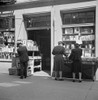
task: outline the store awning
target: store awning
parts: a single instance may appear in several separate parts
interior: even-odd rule
[[[23,7],[28,8],[40,7],[47,6],[56,5],[67,4],[81,2],[85,2],[89,1],[87,2],[93,1],[97,1],[95,0],[16,0],[16,3],[14,4],[2,6],[0,6],[0,11],[5,11],[12,10],[13,7],[13,10],[18,9],[22,9],[25,8]]]

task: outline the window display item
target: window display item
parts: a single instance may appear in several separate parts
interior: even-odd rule
[[[14,38],[15,40],[14,36],[14,32],[7,31],[3,31],[5,32],[2,32],[2,40],[1,38],[2,41],[1,40],[0,45],[2,42],[1,48],[0,56],[1,54],[0,59],[10,59],[8,60],[12,59],[12,58],[14,55],[14,49],[15,51],[14,42],[15,42]]]
[[[75,47],[75,45],[73,44],[71,44],[71,49],[74,49]]]
[[[74,33],[80,33],[80,28],[79,27],[75,27],[74,29]]]
[[[76,42],[76,43],[81,44],[82,44],[82,40],[81,39],[77,39]]]
[[[80,30],[81,34],[92,34],[93,32],[93,28],[87,27],[81,27]]]
[[[65,34],[73,34],[73,28],[66,28],[65,30]]]

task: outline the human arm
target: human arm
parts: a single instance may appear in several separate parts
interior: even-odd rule
[[[53,55],[55,55],[55,47],[52,52]]]
[[[81,48],[81,52],[80,56],[82,56],[82,50]]]
[[[74,54],[72,49],[70,56],[69,55],[69,60],[73,60],[73,54]]]

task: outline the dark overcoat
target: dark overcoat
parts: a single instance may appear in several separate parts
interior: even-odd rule
[[[17,51],[19,56],[20,62],[27,62],[29,60],[27,48],[24,46],[22,46],[18,48]]]
[[[52,52],[52,53],[54,56],[54,71],[62,71],[63,69],[64,63],[64,59],[63,55],[67,55],[65,53],[65,48],[62,46],[56,46],[56,48],[55,46]]]
[[[72,49],[71,54],[69,57],[69,59],[73,61],[72,66],[72,71],[75,73],[81,72],[82,68],[81,63],[82,49],[80,48],[74,48],[76,49]]]

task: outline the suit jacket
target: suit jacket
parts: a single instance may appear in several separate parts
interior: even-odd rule
[[[22,46],[18,48],[17,51],[19,56],[20,62],[25,62],[29,60],[27,48],[24,46]]]
[[[73,61],[77,60],[81,60],[82,53],[82,49],[78,48],[74,48],[76,49],[72,49],[71,56],[70,54],[69,59],[73,60]]]

